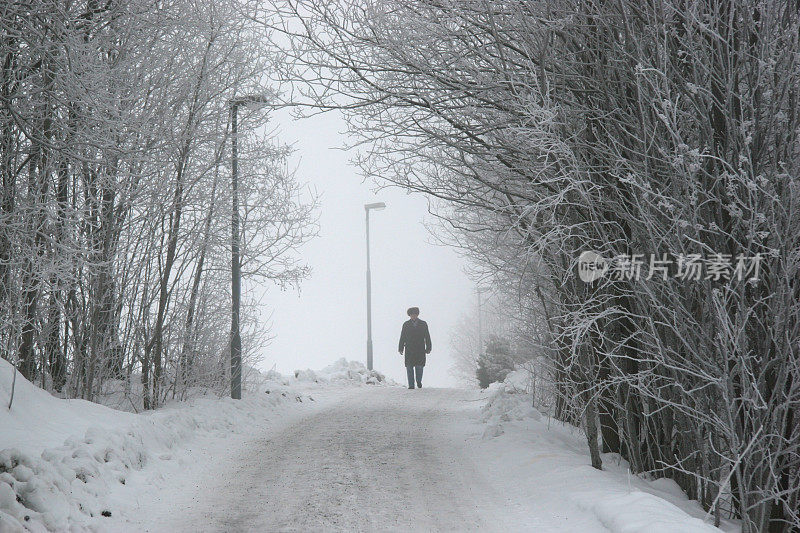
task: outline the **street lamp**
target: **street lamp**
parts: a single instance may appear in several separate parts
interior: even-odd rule
[[[264,95],[247,95],[230,99],[228,103],[231,112],[232,154],[232,161],[231,165],[232,175],[231,182],[232,196],[231,257],[232,291],[231,336],[230,341],[231,399],[241,399],[241,354],[242,350],[240,328],[241,272],[240,249],[240,235],[239,231],[240,221],[238,207],[238,107],[244,105],[265,105],[268,101]]]
[[[365,204],[366,222],[366,249],[367,267],[366,276],[367,298],[367,366],[368,370],[373,370],[373,355],[372,332],[371,307],[371,280],[370,259],[369,236],[369,216],[370,210],[382,210],[387,206],[382,202]]]
[[[489,291],[489,287],[478,287],[476,290],[477,294],[478,308],[478,332],[479,354],[479,359],[483,356],[484,352],[483,335],[483,321],[482,304],[481,295],[485,292]]]

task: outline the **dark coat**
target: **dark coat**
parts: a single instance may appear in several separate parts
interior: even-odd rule
[[[427,323],[423,320],[417,319],[415,325],[411,319],[407,321],[403,324],[399,343],[399,350],[402,354],[405,350],[405,366],[424,366],[426,361],[426,354],[431,352],[432,346],[431,339]]]

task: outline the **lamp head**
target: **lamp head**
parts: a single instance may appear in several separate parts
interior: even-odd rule
[[[258,94],[253,94],[249,95],[246,95],[230,99],[229,102],[230,107],[236,107],[244,105],[262,106],[269,103],[269,99],[266,95]]]
[[[386,204],[382,202],[377,202],[375,203],[365,204],[365,210],[381,210],[385,208],[386,208]]]

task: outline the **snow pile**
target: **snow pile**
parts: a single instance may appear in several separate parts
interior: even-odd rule
[[[485,391],[488,398],[482,409],[482,420],[486,425],[483,435],[484,439],[497,437],[505,432],[503,425],[513,420],[520,421],[527,419],[541,420],[543,415],[532,405],[532,399],[530,395],[526,394],[528,379],[526,372],[517,370],[508,374],[504,382],[492,383]]]
[[[627,463],[616,454],[603,454],[603,472],[592,468],[584,435],[577,429],[544,415],[532,405],[533,397],[528,392],[526,371],[517,371],[509,374],[504,383],[494,383],[484,391],[486,400],[479,413],[480,420],[483,424],[482,447],[486,453],[485,463],[494,463],[494,468],[512,473],[515,490],[519,490],[542,505],[563,506],[566,499],[571,504],[589,512],[607,529],[615,533],[705,533],[721,531],[708,523],[712,521],[697,502],[689,500],[674,481],[666,479],[650,481],[631,474]],[[738,531],[738,524],[726,520],[721,526],[724,531]]]
[[[273,368],[262,375],[266,381],[275,381],[279,382],[284,379],[281,373]]]
[[[531,378],[529,372],[522,370],[516,370],[507,374],[501,385],[503,390],[508,393],[525,393],[530,390]]]
[[[299,369],[294,371],[294,378],[298,381],[312,382],[316,383],[320,383],[320,379],[317,375],[315,371],[309,369],[301,370]]]
[[[605,527],[616,533],[672,533],[679,531],[686,533],[720,533],[718,529],[698,518],[692,518],[683,510],[663,497],[639,490],[615,490],[601,495],[596,492],[578,493],[571,498],[580,506],[594,513]]]
[[[13,368],[6,360],[0,360],[0,462],[0,529],[3,533],[21,531],[51,531],[103,529],[105,520],[115,512],[108,495],[125,482],[129,475],[151,463],[173,460],[176,452],[187,446],[198,433],[220,435],[246,432],[264,421],[266,414],[286,404],[301,402],[304,396],[295,394],[253,394],[241,401],[215,398],[201,398],[141,415],[118,411],[85,401],[57,399],[33,385],[17,374],[13,408],[9,411],[6,406],[10,395]]]
[[[390,384],[386,379],[385,375],[375,370],[368,370],[364,364],[358,361],[349,361],[345,358],[341,358],[334,363],[317,372],[309,369],[303,370],[296,370],[293,375],[297,381],[324,383],[363,384],[374,385],[383,385]]]

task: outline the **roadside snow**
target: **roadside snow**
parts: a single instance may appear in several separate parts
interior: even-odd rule
[[[88,401],[59,399],[36,387],[17,374],[13,406],[10,411],[6,408],[11,389],[13,367],[6,361],[0,359],[0,473],[0,532],[105,530],[109,517],[130,504],[123,495],[115,501],[112,496],[119,493],[131,476],[143,471],[148,472],[150,486],[157,486],[163,479],[162,472],[169,470],[169,463],[183,463],[178,467],[184,469],[193,461],[188,455],[197,444],[226,448],[234,438],[265,430],[273,420],[289,419],[291,413],[305,411],[314,401],[311,391],[304,392],[290,380],[284,380],[289,386],[265,380],[257,391],[247,392],[243,401],[212,397],[199,398],[147,413],[137,414],[114,410]]]
[[[40,454],[44,449],[62,445],[67,437],[71,435],[84,434],[90,426],[114,427],[133,423],[136,419],[135,415],[114,410],[95,403],[77,399],[67,400],[58,400],[45,391],[33,385],[17,374],[16,384],[12,409],[7,409],[11,391],[13,367],[8,361],[0,360],[0,448],[17,448],[31,454]]]
[[[668,478],[649,481],[631,474],[625,461],[615,454],[603,454],[603,472],[591,467],[586,439],[577,428],[565,425],[541,413],[532,406],[531,396],[525,392],[527,376],[522,370],[508,375],[504,383],[494,383],[484,393],[486,401],[480,411],[480,419],[485,424],[480,441],[474,444],[477,461],[505,473],[495,481],[505,487],[511,497],[528,498],[540,507],[555,509],[575,505],[594,514],[603,526],[614,533],[708,533],[722,530],[733,533],[741,529],[737,523],[725,520],[718,529],[705,521],[707,517],[698,502],[689,500],[676,483]]]

